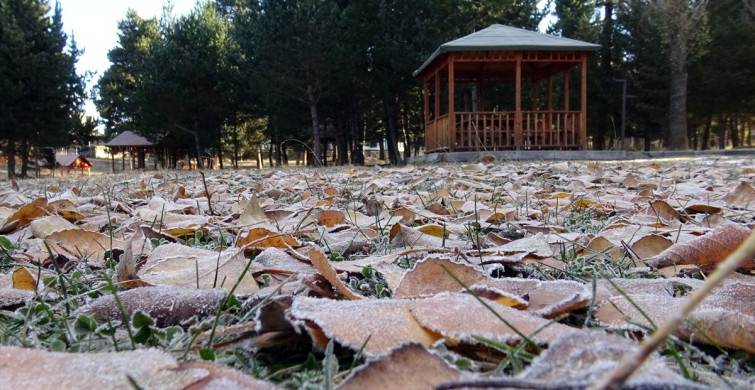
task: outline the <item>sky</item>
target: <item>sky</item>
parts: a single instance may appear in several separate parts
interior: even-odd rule
[[[118,21],[124,19],[128,8],[135,9],[142,18],[159,17],[162,13],[163,6],[168,0],[57,0],[62,8],[63,30],[69,37],[73,36],[79,49],[85,49],[84,53],[77,64],[77,73],[83,74],[87,71],[96,72],[88,84],[88,91],[110,65],[107,55],[108,51],[117,45]],[[197,0],[172,0],[173,6],[173,14],[177,16],[186,14],[194,8]],[[96,115],[93,103],[88,101],[85,108],[88,115]],[[55,0],[51,0],[50,4],[54,6]]]

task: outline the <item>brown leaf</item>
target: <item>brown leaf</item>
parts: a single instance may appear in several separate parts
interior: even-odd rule
[[[339,292],[348,298],[354,300],[362,299],[362,297],[352,292],[341,280],[338,276],[328,260],[322,252],[318,249],[313,247],[309,251],[309,258],[313,265],[320,273],[326,279],[335,287],[337,288]]]
[[[259,288],[250,272],[243,273],[250,260],[245,256],[243,250],[235,248],[229,248],[219,252],[186,246],[178,244],[165,244],[157,247],[151,252],[143,266],[137,272],[138,277],[144,282],[156,286],[174,286],[190,288],[197,288],[206,290],[221,286],[229,289],[236,283],[238,279],[242,278],[235,293],[241,295],[250,295],[256,292]]]
[[[124,292],[118,292],[118,297],[128,318],[131,318],[136,311],[140,311],[148,315],[155,320],[158,326],[163,326],[177,325],[195,315],[206,315],[215,311],[218,305],[225,296],[226,290],[220,288],[207,290],[200,290],[168,286],[134,288]],[[115,320],[122,320],[122,314],[113,295],[104,295],[78,309],[74,314],[78,315],[83,314],[91,315],[99,321],[108,319]]]
[[[342,211],[336,210],[320,210],[317,214],[317,224],[321,226],[332,227],[339,224],[343,223],[345,219],[345,215]]]
[[[5,234],[29,225],[34,219],[49,214],[47,208],[48,204],[46,198],[38,198],[23,206],[5,220],[4,224],[0,228],[0,234]]]
[[[106,254],[113,249],[125,250],[126,243],[120,240],[112,238],[105,234],[82,230],[75,228],[55,232],[48,235],[45,239],[50,245],[54,252],[59,252],[67,254],[77,259],[85,259],[90,265],[102,268],[105,264]]]
[[[77,228],[72,223],[60,216],[56,215],[52,215],[40,218],[39,218],[31,222],[29,226],[29,230],[34,237],[43,239],[54,232]]]
[[[704,301],[699,307],[692,311],[685,322],[673,332],[678,337],[697,342],[708,343],[709,339],[719,346],[730,348],[742,349],[750,353],[755,353],[755,306],[751,304],[755,299],[755,284],[733,283],[722,287]],[[652,326],[642,314],[634,307],[636,303],[658,328],[676,313],[683,303],[684,298],[675,298],[668,294],[652,294],[642,293],[614,297],[599,307],[595,314],[596,318],[612,327],[637,329],[636,323],[642,326],[641,331]],[[699,333],[705,332],[705,336]],[[630,298],[634,303],[629,302]]]
[[[430,298],[411,300],[409,305],[411,313],[419,324],[424,328],[436,334],[443,336],[452,345],[460,342],[474,344],[480,343],[473,336],[479,336],[492,340],[509,344],[515,344],[522,341],[516,331],[503,322],[473,297],[467,294],[442,293]],[[488,305],[499,315],[520,332],[529,337],[538,344],[547,344],[562,334],[576,331],[574,328],[547,320],[530,313],[502,305],[492,301],[487,301]]]
[[[20,267],[13,271],[12,276],[13,285],[14,289],[35,291],[37,286],[37,281],[25,267]]]
[[[631,246],[632,251],[641,259],[646,259],[659,254],[673,244],[671,240],[662,236],[652,234],[643,237],[633,243]]]
[[[706,270],[714,269],[718,263],[722,261],[742,243],[751,233],[750,229],[737,224],[725,224],[706,234],[688,241],[674,244],[656,256],[645,261],[646,265],[656,268],[660,268],[675,265],[695,264]],[[743,263],[743,268],[750,269],[755,269],[755,260]]]
[[[755,189],[751,183],[747,181],[741,181],[734,190],[728,193],[724,196],[723,200],[728,206],[744,209],[755,207]]]
[[[538,356],[526,370],[517,376],[518,379],[532,380],[536,383],[547,383],[553,388],[594,381],[619,365],[624,357],[639,348],[639,344],[631,340],[597,331],[581,331],[563,335],[555,340],[548,349]],[[629,388],[695,388],[693,383],[688,381],[667,366],[661,358],[654,354],[624,385]]]
[[[264,248],[273,247],[281,249],[285,249],[289,246],[295,247],[300,245],[298,241],[290,234],[282,234],[276,233],[264,228],[252,228],[244,235],[239,235],[239,236],[235,244],[236,247],[252,246],[256,248]]]
[[[651,202],[650,202],[646,211],[647,215],[655,216],[665,223],[676,220],[678,220],[681,218],[681,214],[677,211],[665,201],[661,200],[656,200]]]
[[[400,346],[392,350],[388,354],[378,357],[357,369],[340,384],[338,390],[384,389],[430,389],[442,383],[459,379],[462,373],[453,368],[442,358],[429,352],[421,345],[414,343]]]
[[[36,293],[32,291],[26,290],[20,290],[13,288],[4,288],[0,287],[0,309],[12,310],[19,306],[23,305],[35,297]]]
[[[447,291],[455,292],[462,291],[462,286],[453,279],[443,268],[444,266],[450,271],[466,285],[471,286],[480,282],[487,277],[477,269],[471,266],[453,262],[447,259],[441,258],[428,258],[421,261],[417,262],[414,268],[406,273],[395,293],[396,298],[403,298],[428,296]]]
[[[421,328],[408,309],[409,300],[392,299],[348,301],[341,301],[304,297],[296,297],[289,312],[293,318],[302,322],[318,346],[324,349],[330,338],[351,349],[358,350],[364,345],[364,352],[369,355],[386,352],[399,345],[409,342],[416,342],[426,347],[432,345],[438,338]]]
[[[435,214],[440,215],[450,215],[451,213],[448,209],[439,203],[434,203],[429,205],[425,208],[425,209]]]
[[[276,389],[274,385],[254,379],[229,368],[213,363],[180,363],[169,354],[152,349],[103,353],[61,353],[14,347],[0,347],[0,375],[3,377],[3,389],[100,389],[129,390],[136,387],[129,382],[129,377],[138,388],[163,389],[207,389],[220,388],[252,390]]]

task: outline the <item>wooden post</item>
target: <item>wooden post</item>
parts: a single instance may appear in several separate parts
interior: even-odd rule
[[[446,131],[451,148],[451,152],[456,150],[456,135],[457,129],[455,116],[454,87],[454,53],[448,53],[448,91],[449,95],[448,100],[448,127]]]
[[[569,102],[569,70],[565,70],[563,74],[564,74],[564,111],[569,111],[570,107]]]
[[[111,173],[115,173],[115,159],[114,161],[115,150],[111,148],[110,152],[111,156]]]
[[[441,139],[438,119],[440,115],[440,78],[438,66],[434,71],[435,83],[435,98],[434,111],[435,115],[433,120],[434,124],[433,129],[433,137],[432,141],[434,142],[433,149],[437,149],[439,147],[445,147],[450,145],[440,145],[439,139]]]
[[[523,144],[522,114],[521,109],[521,91],[522,87],[521,83],[522,73],[522,53],[520,50],[516,55],[515,90],[515,104],[514,133],[516,149],[521,151]]]
[[[547,79],[547,90],[546,94],[547,104],[546,126],[546,130],[551,133],[551,138],[553,135],[553,129],[552,125],[553,121],[552,119],[553,113],[553,104],[552,100],[553,84],[552,75],[549,75]],[[559,143],[558,139],[550,141],[555,144]]]
[[[582,52],[581,59],[581,95],[580,134],[579,132],[580,140],[580,150],[587,150],[586,123],[587,124],[586,118],[587,106],[587,54]]]

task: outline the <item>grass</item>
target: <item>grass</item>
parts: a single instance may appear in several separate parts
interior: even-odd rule
[[[228,365],[252,376],[274,382],[286,388],[332,389],[345,374],[364,363],[363,353],[329,342],[324,350],[315,349],[307,335],[288,335],[288,342],[265,348],[253,349],[255,334],[249,326],[269,300],[256,297],[238,299],[233,292],[243,276],[225,283],[235,285],[211,313],[195,316],[177,325],[161,326],[146,313],[138,311],[129,316],[118,299],[125,290],[116,283],[115,258],[105,268],[95,269],[83,261],[68,267],[60,267],[51,252],[50,269],[29,269],[40,275],[43,288],[26,303],[0,311],[0,345],[15,345],[52,351],[83,352],[118,351],[151,347],[161,349],[183,361],[208,360]],[[160,172],[160,179],[140,185],[146,177],[135,173],[99,177],[81,182],[68,178],[55,181],[44,179],[35,184],[47,194],[78,186],[81,196],[101,197],[109,221],[102,231],[111,236],[123,228],[116,217],[119,200],[135,196],[145,200],[159,191],[159,185],[199,183],[196,187],[208,194],[212,191],[198,174],[191,172]],[[621,247],[624,257],[613,259],[606,251],[594,252],[577,242],[565,241],[557,252],[563,266],[559,269],[540,266],[506,271],[532,278],[574,280],[595,286],[596,280],[619,278],[658,278],[653,272],[635,273],[632,252]],[[474,337],[486,350],[455,348],[441,343],[434,347],[442,357],[458,368],[496,378],[514,375],[526,369],[542,348],[531,339],[538,330],[520,330],[511,326],[523,341],[515,345],[502,344],[479,336]],[[755,375],[755,359],[752,354],[694,344],[670,336],[663,345],[662,354],[687,377],[695,381],[705,374],[741,378]],[[595,234],[612,221],[612,216],[590,207],[563,208],[564,203],[537,215],[543,225],[559,227],[565,233]],[[545,202],[531,191],[515,192],[510,179],[490,179],[489,200],[495,207],[516,207],[518,218],[525,220],[532,211],[542,210]],[[487,234],[492,232],[511,239],[522,238],[525,233],[520,226],[507,220],[486,224],[476,206],[466,227],[466,238],[478,248],[484,247]],[[372,298],[390,299],[393,295],[384,275],[371,267],[363,267],[359,273],[348,274],[345,281],[357,294]],[[399,218],[383,220],[375,216],[374,238],[363,237],[370,243],[366,253],[345,255],[327,250],[329,260],[335,262],[355,260],[365,256],[395,253],[389,237],[389,229]],[[235,237],[227,226],[219,223],[208,230],[199,230],[184,238],[186,246],[211,250],[232,246]],[[120,307],[120,317],[103,320],[84,314],[76,314],[78,309],[96,297],[113,294]],[[347,212],[363,211],[362,198],[381,194],[379,189],[369,194],[364,193],[367,181],[354,178],[338,194],[347,199]],[[23,264],[14,260],[13,253],[24,249],[14,236],[0,236],[0,273],[6,273]],[[425,179],[409,186],[407,191],[423,205],[444,201],[429,196],[444,187],[442,182]],[[591,305],[557,318],[552,321],[578,327],[599,328]],[[566,177],[579,171],[550,169],[544,174],[532,176],[529,181],[553,186],[554,191],[568,192]],[[400,255],[396,260],[397,267],[410,270],[427,252]],[[286,283],[276,283],[283,276],[265,273],[254,276],[262,286],[282,288]],[[305,188],[316,198],[325,199],[323,189],[307,179]],[[196,204],[197,212],[219,214],[219,204]],[[455,197],[477,201],[478,192],[454,189]],[[245,177],[235,184],[234,190],[254,186],[256,178]],[[299,230],[314,211],[310,209],[300,214]],[[327,247],[326,239],[309,237],[308,242]],[[168,240],[156,238],[146,244],[154,246],[166,244]],[[606,174],[602,167],[590,165],[589,170],[596,174]],[[626,331],[624,337],[642,338],[639,333]],[[247,258],[246,273],[254,260],[253,254]],[[158,230],[162,228],[161,220],[151,221]],[[682,295],[690,294],[681,286],[677,292]],[[36,191],[27,187],[23,191],[30,195]],[[327,169],[321,173],[324,177],[335,170]],[[293,203],[297,200],[292,196],[285,201]],[[480,305],[487,305],[486,300],[478,299]],[[729,177],[741,177],[732,172]]]

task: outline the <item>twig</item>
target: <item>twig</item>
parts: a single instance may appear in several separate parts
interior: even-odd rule
[[[199,171],[199,172],[202,177],[203,182],[206,196],[207,196],[209,214],[211,215],[215,215],[215,214],[212,208],[211,199],[211,195],[208,190],[207,184],[205,179],[205,175],[203,171]]]
[[[635,353],[626,355],[619,367],[615,370],[607,374],[597,383],[589,388],[591,390],[615,390],[620,389],[622,385],[642,364],[653,351],[665,342],[666,337],[682,323],[687,315],[707,297],[711,291],[723,281],[729,274],[737,269],[746,261],[751,260],[755,254],[755,231],[748,236],[748,237],[734,252],[729,255],[725,261],[719,264],[717,268],[703,285],[692,293],[682,305],[680,309],[649,338],[645,340]]]

